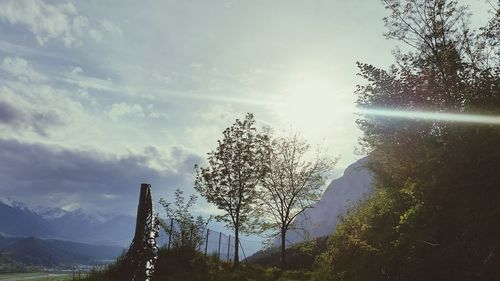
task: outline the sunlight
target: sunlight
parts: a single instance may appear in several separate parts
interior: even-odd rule
[[[338,113],[345,112],[345,109],[351,107],[350,102],[342,98],[336,90],[333,81],[324,75],[312,74],[301,74],[295,76],[289,81],[278,101],[275,102],[274,109],[282,121],[293,129],[315,133],[325,129],[334,122]]]
[[[444,121],[453,122],[468,123],[472,123],[491,124],[500,125],[500,116],[484,115],[470,114],[448,113],[435,112],[421,111],[407,111],[401,110],[379,109],[361,109],[360,113],[364,115],[369,115],[390,117],[408,119],[418,119],[423,120]]]

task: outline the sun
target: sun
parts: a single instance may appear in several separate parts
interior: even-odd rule
[[[286,83],[275,104],[275,111],[281,122],[294,131],[299,131],[309,133],[318,133],[339,121],[339,114],[347,110],[352,106],[345,99],[338,90],[333,80],[323,75],[302,73],[294,76]]]

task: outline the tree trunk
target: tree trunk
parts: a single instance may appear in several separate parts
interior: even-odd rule
[[[284,271],[285,269],[285,251],[286,247],[285,242],[286,244],[285,234],[286,234],[285,230],[282,229],[281,232],[281,267],[281,271]]]
[[[235,268],[238,267],[239,263],[239,226],[235,227],[235,231],[234,252],[234,266]]]

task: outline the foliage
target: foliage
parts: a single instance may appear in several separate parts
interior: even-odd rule
[[[465,124],[442,121],[402,120],[379,116],[366,116],[357,122],[364,133],[362,142],[371,152],[371,168],[376,174],[377,194],[344,220],[330,240],[328,250],[318,259],[315,280],[500,280],[500,240],[500,227],[496,221],[500,215],[500,177],[498,173],[498,162],[500,158],[500,127],[490,124]],[[414,47],[414,51],[404,54],[396,51],[396,63],[386,71],[367,64],[359,64],[361,74],[368,82],[357,89],[359,105],[366,108],[378,108],[409,111],[416,110],[481,114],[500,114],[500,65],[498,61],[498,37],[490,36],[498,33],[499,14],[497,10],[486,27],[473,32],[468,26],[468,11],[455,1],[431,0],[406,1],[400,0],[383,0],[384,4],[391,13],[385,20],[388,30],[386,36],[400,40]]]
[[[233,268],[230,263],[220,262],[214,257],[206,257],[198,252],[187,249],[180,249],[168,250],[164,248],[160,250],[154,278],[155,281],[161,281],[165,280],[172,281],[182,281],[186,280],[195,281],[282,281],[305,280],[309,279],[309,273],[298,270],[281,273],[275,268],[266,268],[256,265],[243,263],[237,268]],[[107,270],[93,272],[84,280],[91,281],[115,281],[126,280],[121,277],[119,261],[113,265],[109,266]]]
[[[312,240],[294,244],[286,248],[286,256],[287,258],[286,269],[293,270],[310,271],[313,267],[316,257],[326,250],[327,237],[321,237]],[[270,248],[258,252],[248,258],[248,263],[255,264],[265,267],[277,267],[281,266],[281,253],[279,248]]]
[[[161,226],[169,236],[172,248],[189,249],[194,251],[197,249],[204,243],[206,228],[211,218],[205,219],[202,216],[192,217],[192,208],[195,204],[197,199],[196,195],[191,195],[187,201],[187,203],[182,191],[176,188],[174,203],[168,202],[162,198],[159,203],[164,207],[167,215],[167,219],[160,219]]]
[[[390,260],[390,256],[380,255],[383,249],[394,249],[391,244],[396,235],[396,230],[392,227],[398,220],[398,215],[393,212],[395,201],[390,194],[384,191],[378,191],[376,194],[358,208],[345,217],[342,222],[338,225],[334,234],[328,241],[327,251],[320,255],[316,262],[318,265],[315,274],[316,280],[376,280],[375,277],[386,272],[384,265],[392,265],[394,269],[401,265],[402,260],[395,256]]]
[[[313,207],[314,203],[321,197],[322,191],[321,187],[324,185],[326,175],[332,170],[336,160],[332,160],[318,150],[314,156],[307,155],[310,153],[310,145],[301,137],[297,134],[285,137],[278,137],[270,138],[266,145],[267,154],[264,160],[264,164],[266,168],[266,173],[262,181],[262,187],[259,193],[259,209],[265,219],[261,224],[262,231],[271,230],[277,230],[280,235],[281,241],[281,268],[285,269],[285,258],[286,234],[289,229],[293,227],[293,220],[307,209]]]
[[[124,253],[117,258],[115,262],[108,265],[102,269],[93,269],[86,278],[82,280],[89,281],[117,281],[126,280],[129,278],[130,270],[124,267],[126,264],[125,259],[126,253]]]
[[[253,213],[253,204],[257,195],[257,186],[265,171],[261,165],[264,154],[262,142],[266,141],[266,135],[257,132],[254,126],[255,122],[252,114],[248,113],[243,121],[237,119],[234,124],[223,132],[224,137],[222,141],[218,140],[218,146],[215,151],[208,153],[209,166],[205,167],[196,167],[197,173],[195,184],[196,190],[211,203],[215,204],[220,209],[225,213],[215,218],[226,223],[235,231],[235,242],[234,261],[237,266],[239,259],[239,231],[250,232],[255,226],[256,217]]]
[[[203,281],[208,280],[220,281],[239,280],[273,280],[274,272],[270,272],[258,266],[251,266],[244,264],[235,269],[232,268],[231,264],[218,261],[215,257],[210,257],[205,258],[203,255],[194,252],[190,253],[183,253],[163,251],[158,265],[158,270],[155,279],[159,281],[164,280],[172,281],[181,280]]]

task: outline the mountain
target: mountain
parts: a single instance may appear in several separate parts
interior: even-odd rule
[[[55,231],[50,224],[43,218],[37,214],[25,208],[18,205],[10,205],[0,201],[0,233],[13,236],[32,236],[49,237],[55,235]]]
[[[69,240],[91,243],[97,243],[113,245],[120,245],[124,246],[130,244],[135,228],[135,218],[130,216],[108,216],[100,214],[92,214],[79,210],[69,212],[55,219],[49,220],[50,225],[57,231],[57,237]]]
[[[369,157],[365,157],[347,167],[342,177],[334,180],[329,185],[319,201],[314,206],[314,208],[308,209],[293,222],[293,229],[287,233],[287,243],[293,244],[299,242],[331,234],[334,230],[339,221],[339,217],[346,214],[347,210],[361,201],[366,199],[373,192],[373,175],[365,166]],[[278,239],[275,243],[279,244]]]
[[[96,225],[88,231],[92,234],[92,241],[101,241],[101,243],[105,243],[111,245],[124,245],[128,246],[131,242],[135,232],[136,220],[134,217],[122,215],[118,215],[111,218],[104,223],[101,223]],[[85,242],[85,237],[81,237],[80,240]]]
[[[45,266],[49,267],[58,266],[66,266],[82,264],[89,265],[101,264],[105,261],[114,259],[123,252],[123,247],[95,245],[49,239],[42,239],[31,237],[11,237],[9,238],[0,236],[0,255],[25,265],[36,266]]]
[[[49,238],[74,241],[95,244],[101,244],[121,246],[128,246],[132,239],[135,227],[135,218],[131,216],[117,215],[110,215],[86,212],[80,209],[71,212],[56,208],[39,207],[35,208],[29,208],[20,202],[4,200],[0,202],[0,234],[7,236],[31,236],[43,238]]]
[[[54,220],[59,218],[69,213],[68,211],[63,210],[59,208],[54,208],[42,206],[33,209],[33,213],[34,212],[43,218],[47,220]]]

